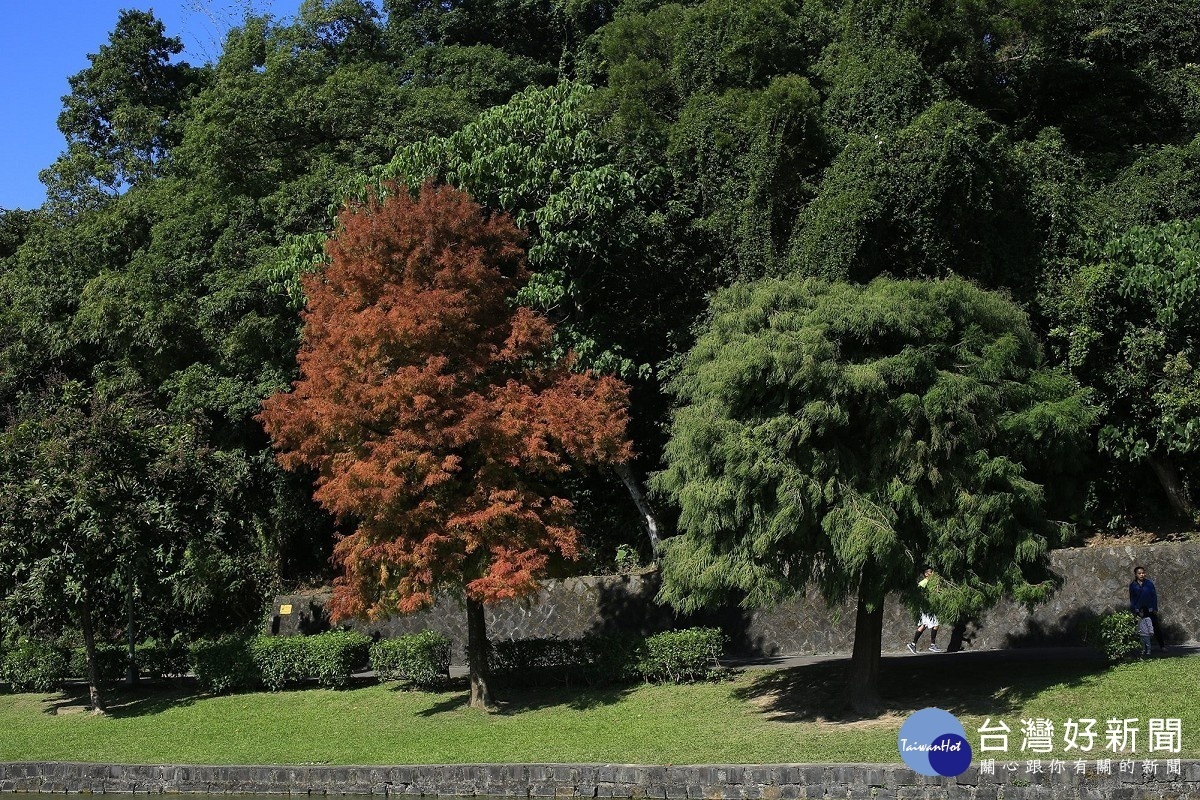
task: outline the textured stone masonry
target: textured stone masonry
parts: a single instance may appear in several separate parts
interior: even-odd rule
[[[1142,773],[1078,776],[1072,771],[1029,774],[1022,768],[1009,772],[999,763],[995,774],[981,774],[977,765],[956,778],[922,776],[904,767],[887,764],[822,764],[653,766],[608,764],[495,764],[333,767],[321,766],[187,766],[111,765],[58,762],[0,763],[0,792],[73,793],[203,793],[545,798],[654,798],[658,800],[800,800],[809,798],[906,798],[926,800],[1011,800],[1040,798],[1074,800],[1126,800],[1180,798],[1200,798],[1200,762],[1182,760],[1180,774],[1143,777]]]
[[[851,649],[855,612],[852,602],[830,610],[814,592],[769,609],[749,610],[733,607],[680,618],[669,609],[654,602],[659,580],[653,571],[640,575],[586,577],[546,582],[539,593],[528,600],[503,603],[487,610],[489,635],[493,640],[544,637],[573,638],[595,633],[629,632],[652,633],[679,625],[702,624],[720,626],[729,637],[729,655],[795,655],[848,653]],[[1012,602],[1003,602],[956,632],[955,643],[965,650],[1082,644],[1082,624],[1102,612],[1126,606],[1133,565],[1145,564],[1159,591],[1162,619],[1170,643],[1183,644],[1200,640],[1200,543],[1173,543],[1154,545],[1065,549],[1051,553],[1051,567],[1062,578],[1062,587],[1049,602],[1030,611]],[[390,637],[432,628],[448,636],[456,644],[452,656],[461,664],[466,637],[464,609],[454,599],[444,598],[431,610],[360,627],[368,632]],[[329,626],[323,610],[327,592],[277,597],[271,626],[275,633],[290,634],[319,631]],[[912,633],[915,617],[894,597],[885,607],[884,652],[901,652]],[[953,632],[943,630],[942,645],[949,643]],[[290,614],[279,613],[283,604],[291,606]]]

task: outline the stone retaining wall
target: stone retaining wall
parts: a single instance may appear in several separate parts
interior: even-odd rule
[[[830,610],[814,592],[769,609],[749,610],[733,607],[682,618],[653,601],[659,585],[655,572],[638,575],[587,577],[545,582],[539,594],[527,600],[504,603],[487,611],[489,636],[494,640],[545,637],[574,638],[589,634],[623,631],[650,633],[677,626],[701,624],[720,626],[730,638],[730,655],[792,655],[848,653],[852,648],[854,609],[852,602]],[[1200,542],[1156,545],[1066,549],[1052,552],[1051,566],[1063,579],[1062,589],[1046,604],[1031,611],[1013,603],[1003,603],[953,633],[954,644],[963,649],[999,649],[1025,646],[1080,645],[1083,622],[1102,612],[1126,606],[1133,565],[1144,564],[1158,587],[1163,620],[1170,642],[1178,644],[1200,642],[1200,583],[1193,578],[1200,573]],[[457,601],[445,597],[429,611],[357,627],[375,635],[394,636],[429,628],[443,633],[456,643],[454,658],[460,664],[466,639],[465,611]],[[290,634],[319,631],[329,626],[323,610],[328,592],[277,597],[271,627],[275,633]],[[884,652],[902,651],[914,628],[912,612],[893,599],[885,608]],[[948,644],[952,632],[944,630],[940,643]]]
[[[356,794],[455,797],[483,796],[523,798],[655,798],[661,800],[790,800],[804,798],[924,798],[928,800],[1010,800],[1031,798],[1067,798],[1076,800],[1131,800],[1138,798],[1200,798],[1200,761],[1182,761],[1179,774],[1145,776],[1139,771],[1100,776],[1091,771],[1081,777],[1070,769],[1056,773],[1026,773],[1023,763],[1011,772],[999,765],[994,774],[982,774],[976,765],[957,778],[925,777],[903,767],[882,764],[645,766],[604,764],[465,765],[352,767],[284,766],[280,767],[105,765],[57,762],[0,763],[0,791],[15,792],[316,794],[323,795]]]

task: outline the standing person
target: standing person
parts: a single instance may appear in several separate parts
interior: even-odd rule
[[[920,621],[917,627],[912,640],[907,646],[909,652],[915,654],[917,650],[917,643],[926,629],[930,629],[930,641],[929,652],[942,652],[942,648],[936,643],[936,639],[940,625],[938,618],[928,611],[922,610],[920,614]],[[933,568],[926,568],[923,579],[919,581],[918,586],[924,591],[928,591],[930,583],[934,576]]]
[[[1143,657],[1149,656],[1151,652],[1151,639],[1154,633],[1154,626],[1151,618],[1147,615],[1138,620],[1138,630],[1142,645],[1142,653]]]
[[[1129,603],[1130,611],[1139,618],[1150,618],[1154,634],[1161,652],[1166,650],[1160,621],[1158,617],[1158,601],[1156,588],[1153,582],[1146,577],[1146,569],[1140,565],[1135,567],[1134,572],[1135,579],[1131,583],[1129,587]]]

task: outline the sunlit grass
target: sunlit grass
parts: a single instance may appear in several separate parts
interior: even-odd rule
[[[1200,698],[1194,690],[1200,658],[1159,659],[1107,669],[1093,662],[983,661],[966,654],[922,659],[888,659],[885,664],[885,714],[866,720],[846,714],[840,692],[846,661],[769,672],[751,671],[725,682],[679,686],[645,686],[609,690],[577,689],[507,692],[499,713],[486,714],[465,708],[466,691],[409,692],[392,685],[374,685],[343,691],[314,690],[210,697],[179,688],[160,688],[116,695],[110,716],[51,712],[78,699],[55,695],[0,695],[0,760],[64,760],[129,763],[324,764],[402,764],[494,762],[740,763],[821,762],[898,762],[895,736],[906,715],[927,705],[940,706],[961,717],[975,746],[983,719],[1003,719],[1013,731],[1009,757],[1021,759],[1021,720],[1041,717],[1060,724],[1068,718],[1095,717],[1101,731],[1107,718],[1151,718],[1180,718],[1183,731],[1183,758],[1200,756]],[[1105,757],[1101,740],[1091,758]]]

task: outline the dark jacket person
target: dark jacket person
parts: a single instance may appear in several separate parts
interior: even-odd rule
[[[1149,617],[1153,624],[1155,636],[1160,650],[1166,650],[1160,622],[1158,616],[1158,601],[1156,588],[1153,582],[1146,577],[1145,567],[1137,566],[1134,571],[1135,579],[1129,586],[1129,604],[1130,610],[1136,617]]]

